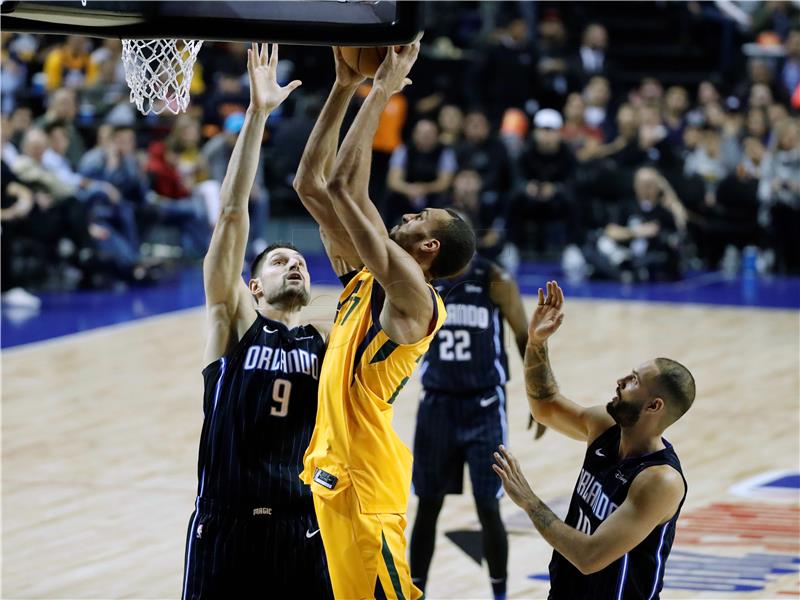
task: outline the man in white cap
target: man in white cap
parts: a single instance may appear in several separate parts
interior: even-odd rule
[[[580,243],[579,218],[572,188],[572,181],[576,165],[575,159],[570,149],[562,140],[563,118],[559,112],[548,107],[537,111],[533,121],[533,136],[519,158],[519,171],[524,184],[512,201],[509,218],[509,240],[519,248],[532,246],[528,229],[529,224],[545,221],[560,221],[565,224],[567,243],[576,248]],[[535,240],[536,250],[546,249],[546,239]]]

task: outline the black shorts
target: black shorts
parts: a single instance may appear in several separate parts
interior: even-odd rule
[[[199,498],[190,520],[187,537],[182,595],[183,600],[213,599],[328,598],[333,598],[323,545],[313,506],[284,510],[270,507],[220,508],[211,501]]]
[[[474,495],[477,500],[493,500],[501,497],[503,493],[501,481],[491,467],[494,462],[493,455],[499,445],[507,442],[507,420],[505,408],[505,390],[501,385],[483,392],[465,395],[430,391],[424,393],[418,409],[414,448],[413,484],[415,494],[421,498],[437,498],[449,494],[460,494],[463,490],[463,464],[467,462]]]

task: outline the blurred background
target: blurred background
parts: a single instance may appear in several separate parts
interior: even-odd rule
[[[522,284],[531,272],[567,277],[585,295],[608,293],[608,281],[642,285],[634,294],[667,293],[669,288],[647,286],[699,275],[716,284],[737,278],[797,274],[800,269],[800,87],[800,5],[796,2],[431,2],[421,55],[413,71],[414,84],[392,99],[375,138],[371,193],[388,224],[428,206],[458,207],[471,216],[479,232],[480,252],[518,273]],[[2,33],[2,284],[4,305],[36,310],[54,291],[117,290],[179,282],[194,286],[219,203],[220,184],[248,102],[245,44],[206,42],[200,53],[191,87],[192,105],[185,116],[141,116],[129,102],[117,40]],[[325,47],[284,46],[281,50],[280,79],[302,78],[304,85],[270,118],[264,138],[261,166],[251,198],[252,230],[249,255],[257,253],[269,240],[290,239],[312,254],[322,252],[317,235],[290,186],[299,158],[333,77],[331,52]],[[722,287],[715,300],[742,300],[740,286]],[[351,107],[351,118],[368,89],[366,85]],[[12,337],[15,324],[3,320]]]

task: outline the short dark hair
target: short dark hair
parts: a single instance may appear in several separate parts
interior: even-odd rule
[[[475,253],[476,245],[475,235],[470,225],[466,222],[453,209],[444,209],[452,218],[432,234],[434,238],[438,240],[440,244],[439,252],[430,267],[430,274],[432,278],[436,279],[449,277],[458,273],[469,263]]]
[[[288,249],[296,252],[302,255],[302,252],[294,245],[288,242],[276,242],[269,245],[252,260],[250,266],[250,279],[256,277],[259,272],[262,262],[271,251],[280,248]]]
[[[694,378],[688,369],[676,361],[666,358],[656,358],[654,362],[658,370],[656,378],[656,387],[659,394],[663,396],[669,407],[673,422],[680,418],[692,406],[695,396],[696,390]]]
[[[62,129],[66,130],[67,126],[66,122],[62,120],[54,120],[49,122],[45,123],[44,128],[45,134],[49,135],[57,129]]]

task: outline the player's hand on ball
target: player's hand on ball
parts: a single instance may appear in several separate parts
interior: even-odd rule
[[[382,86],[390,95],[399,92],[412,81],[407,76],[418,56],[420,47],[420,43],[416,42],[406,46],[394,47],[388,48],[386,56],[377,71],[374,80],[376,86]]]
[[[498,449],[499,451],[494,453],[496,464],[492,465],[493,470],[497,473],[501,480],[504,488],[510,499],[516,504],[524,509],[533,499],[533,491],[522,473],[518,460],[501,444]]]
[[[562,310],[564,299],[563,292],[555,281],[548,281],[546,296],[541,288],[538,291],[538,301],[537,306],[533,313],[528,332],[529,336],[529,343],[540,344],[546,341],[559,327],[563,321],[564,317]]]
[[[271,53],[268,53],[266,42],[260,45],[254,43],[248,51],[248,60],[247,64],[250,81],[250,101],[251,107],[257,110],[272,111],[284,101],[292,91],[301,85],[301,81],[295,80],[282,87],[277,82],[278,44],[272,44]]]
[[[357,85],[367,78],[347,64],[343,56],[342,49],[334,45],[333,50],[335,62],[336,81],[340,86],[349,87]]]

